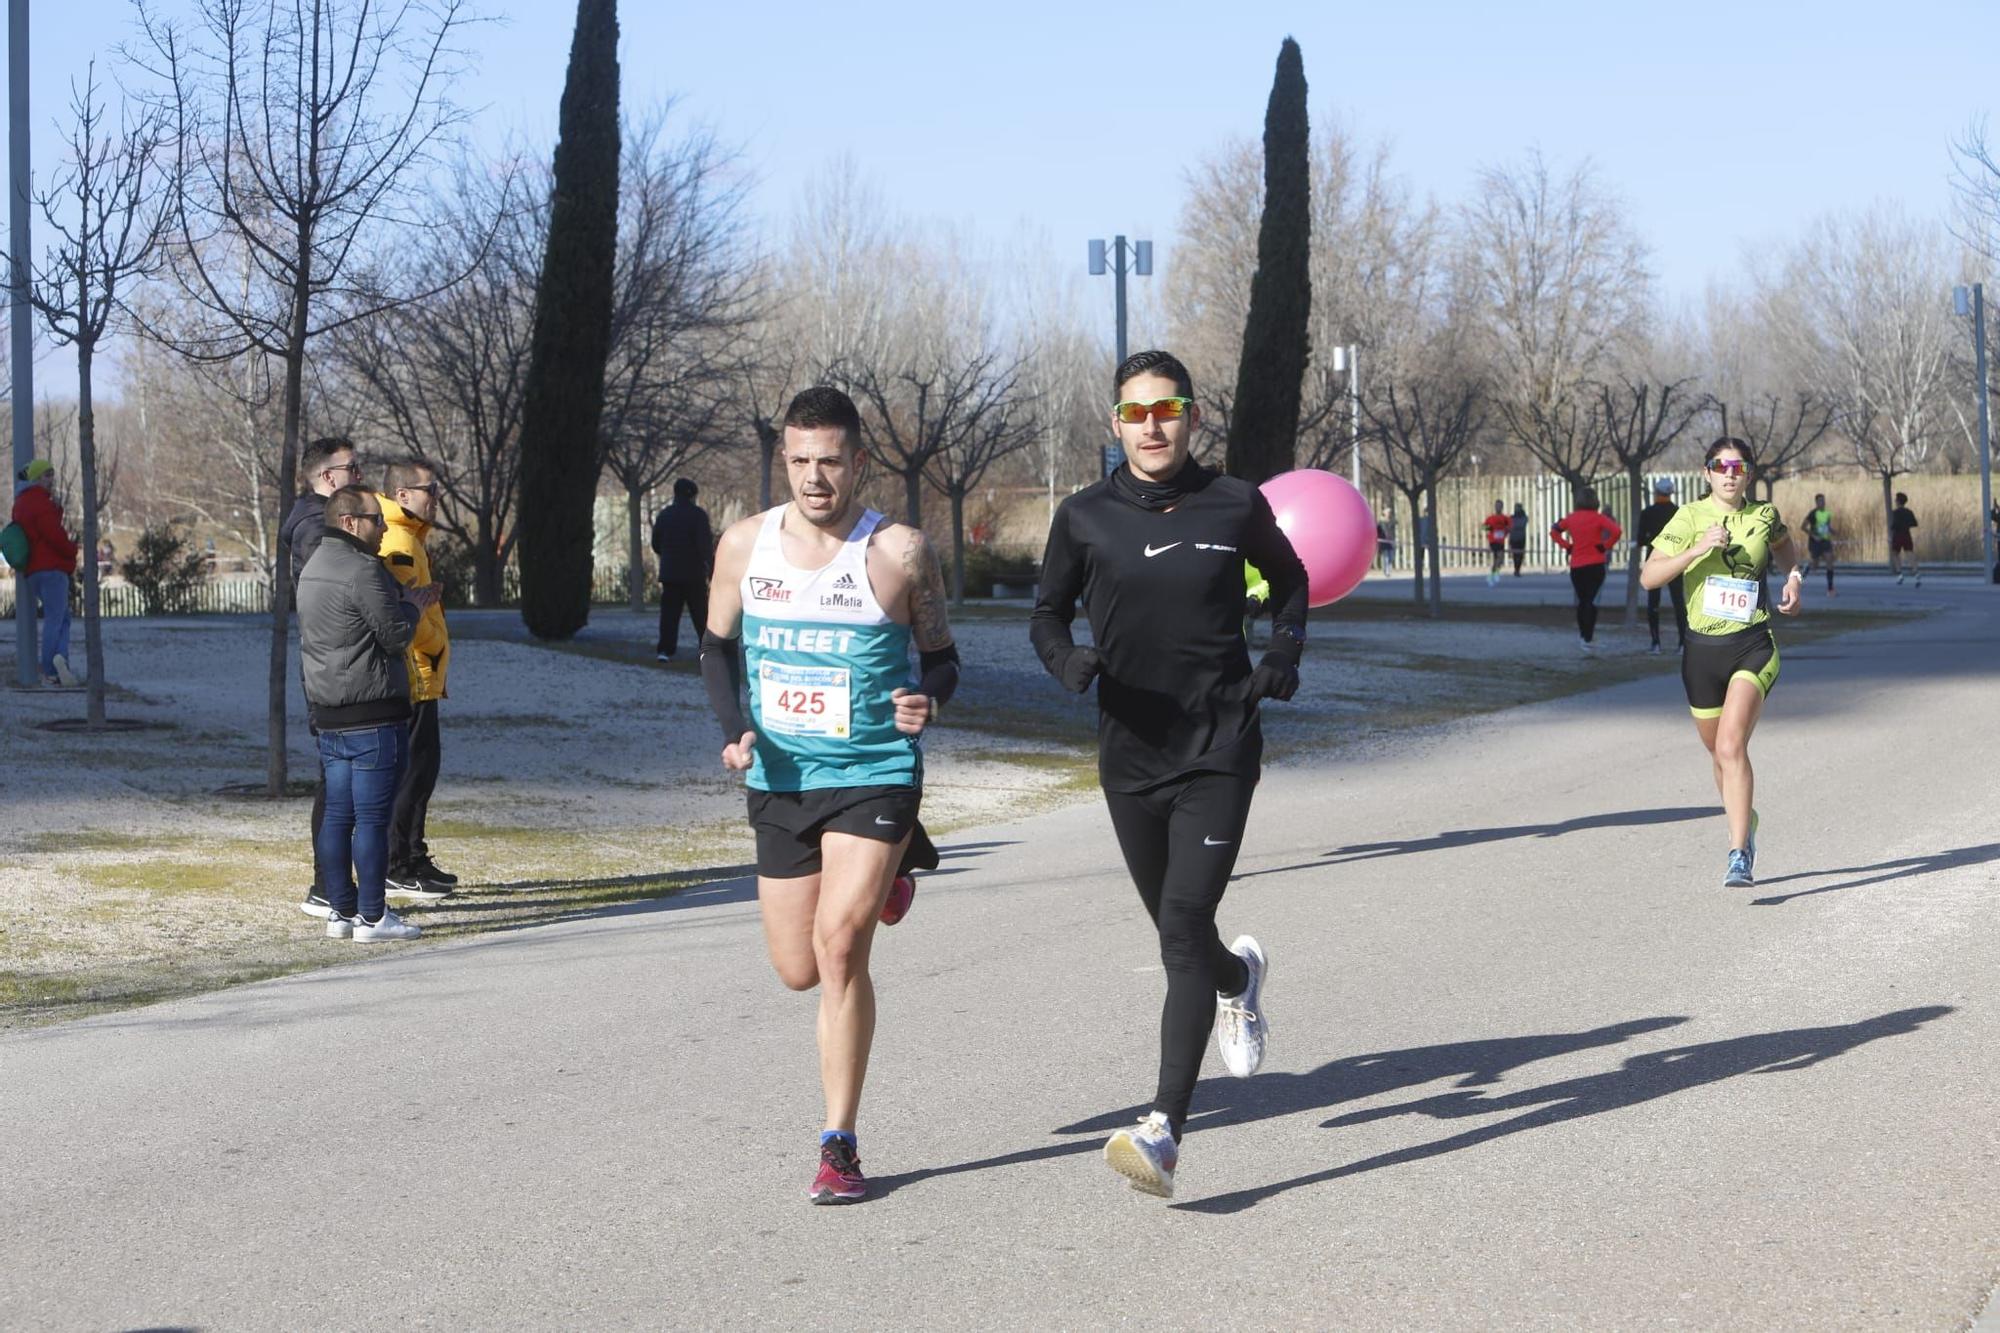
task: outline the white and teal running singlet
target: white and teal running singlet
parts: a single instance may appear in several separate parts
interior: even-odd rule
[[[921,761],[917,741],[895,728],[892,690],[912,684],[909,626],[892,622],[876,600],[867,572],[867,543],[883,515],[866,510],[833,560],[818,570],[800,570],[783,556],[781,524],[789,503],[766,512],[740,587],[750,706],[757,740],[747,784],[759,790],[789,792],[856,786],[920,785]]]

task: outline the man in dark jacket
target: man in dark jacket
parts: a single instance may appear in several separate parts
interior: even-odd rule
[[[387,910],[385,895],[389,821],[402,766],[406,762],[410,705],[405,655],[421,613],[438,598],[433,586],[401,588],[378,557],[385,520],[378,499],[362,485],[341,487],[326,502],[326,535],[300,575],[299,602],[302,678],[316,736],[326,793],[326,812],[314,846],[321,891],[328,901],[327,937],[368,942],[417,938],[421,931]]]
[[[659,631],[656,654],[659,661],[672,661],[677,648],[680,615],[685,607],[697,644],[707,623],[708,591],[714,560],[715,542],[708,514],[694,502],[699,489],[693,479],[681,478],[675,482],[673,503],[658,514],[653,527],[651,545],[657,557],[662,588]]]
[[[1679,508],[1675,500],[1675,484],[1672,478],[1660,477],[1653,486],[1653,502],[1640,512],[1637,540],[1641,562],[1650,557],[1654,543]],[[1680,579],[1674,579],[1668,585],[1677,627],[1679,648],[1684,650],[1687,636],[1687,615],[1685,593]],[[1647,612],[1651,641],[1650,652],[1656,656],[1662,652],[1660,629],[1660,589],[1654,588],[1647,592]]]
[[[301,574],[329,528],[325,520],[326,499],[342,487],[360,482],[361,476],[352,441],[343,437],[322,437],[309,442],[301,452],[300,473],[308,489],[298,495],[281,528],[289,548],[289,569],[295,605]],[[309,915],[325,918],[330,909],[320,887],[324,878],[316,862],[314,879],[300,906]],[[317,847],[325,812],[325,781],[322,773],[311,811],[312,844]]]

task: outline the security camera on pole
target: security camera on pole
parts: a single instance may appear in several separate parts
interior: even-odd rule
[[[1116,344],[1116,364],[1122,364],[1128,355],[1126,281],[1127,275],[1148,276],[1152,275],[1152,241],[1128,242],[1126,236],[1118,235],[1108,244],[1101,240],[1090,240],[1089,245],[1089,274],[1098,277],[1109,271],[1115,276]],[[1122,449],[1114,442],[1104,446],[1101,475],[1108,475],[1124,462]]]

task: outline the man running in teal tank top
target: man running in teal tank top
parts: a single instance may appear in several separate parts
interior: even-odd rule
[[[785,414],[782,453],[793,501],[731,525],[719,542],[701,660],[703,679],[724,733],[723,765],[747,776],[749,816],[757,842],[758,891],[769,955],[781,980],[794,990],[820,989],[818,1036],[826,1118],[810,1199],[816,1203],[852,1202],[866,1196],[854,1128],[875,1025],[875,996],[868,968],[874,928],[909,906],[890,902],[913,839],[924,841],[917,822],[922,783],[921,735],[958,684],[958,657],[947,622],[941,569],[921,530],[888,521],[855,499],[866,465],[856,407],[842,391],[822,385],[799,393]]]

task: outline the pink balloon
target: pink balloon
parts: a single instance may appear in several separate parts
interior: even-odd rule
[[[1321,469],[1298,469],[1269,478],[1260,488],[1274,511],[1279,527],[1284,531],[1308,573],[1308,605],[1318,608],[1335,602],[1357,587],[1371,566],[1376,548],[1375,520],[1366,499],[1346,479]]]

